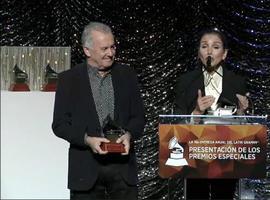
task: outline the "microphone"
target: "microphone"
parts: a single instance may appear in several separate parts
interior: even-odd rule
[[[206,66],[204,66],[207,72],[213,72],[217,73],[220,77],[222,77],[224,76],[217,71],[217,70],[219,67],[220,66],[221,66],[224,61],[225,60],[221,60],[217,65],[213,66],[211,66],[211,62],[212,60],[211,56],[208,56],[206,59]]]
[[[206,68],[209,69],[211,68],[211,56],[208,56],[207,59],[206,64]]]

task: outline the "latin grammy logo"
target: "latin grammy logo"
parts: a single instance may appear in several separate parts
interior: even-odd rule
[[[168,147],[171,153],[170,152],[170,156],[167,160],[165,164],[165,165],[174,166],[180,166],[189,165],[184,157],[184,149],[179,143],[178,139],[175,136],[170,139]]]

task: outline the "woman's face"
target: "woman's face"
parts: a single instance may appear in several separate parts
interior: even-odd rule
[[[203,35],[200,41],[200,47],[199,45],[198,55],[203,64],[206,65],[208,55],[209,56],[211,56],[211,66],[215,66],[225,59],[227,55],[227,49],[224,49],[223,43],[219,36],[217,34],[213,33],[211,33]]]

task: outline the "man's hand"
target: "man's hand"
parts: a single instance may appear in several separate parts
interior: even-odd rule
[[[215,99],[213,96],[203,96],[202,98],[202,94],[200,89],[199,88],[198,93],[197,103],[196,107],[192,113],[196,115],[199,114],[199,115],[204,114],[205,110],[210,107],[214,103]]]
[[[124,153],[121,153],[121,155],[127,155],[129,154],[130,146],[131,134],[129,132],[125,132],[125,134],[121,136],[121,137],[116,140],[116,143],[122,143],[124,145],[125,151]]]
[[[107,143],[110,142],[108,139],[101,137],[93,137],[86,135],[85,136],[85,143],[91,148],[93,152],[99,154],[103,155],[108,153],[108,151],[103,151],[100,146],[101,146],[102,141],[103,142]]]

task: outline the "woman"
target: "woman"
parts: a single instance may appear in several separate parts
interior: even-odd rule
[[[175,107],[176,114],[201,115],[212,113],[218,108],[223,105],[237,105],[237,114],[243,114],[248,107],[248,100],[246,96],[246,88],[244,79],[224,67],[224,60],[226,59],[228,52],[228,46],[225,36],[219,31],[215,29],[210,29],[202,32],[199,38],[198,53],[198,57],[201,64],[200,68],[182,75],[178,80],[176,84],[175,91],[176,94]],[[233,199],[236,180],[234,179],[187,179],[187,189],[186,191],[187,199]]]

